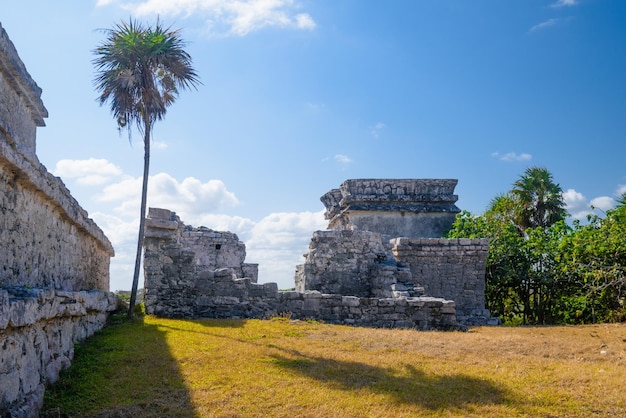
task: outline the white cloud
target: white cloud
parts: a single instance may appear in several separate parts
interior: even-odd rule
[[[111,242],[115,251],[115,256],[111,259],[110,268],[110,290],[114,291],[119,290],[130,290],[132,285],[132,281],[134,270],[134,264],[136,255],[139,223],[138,213],[131,219],[122,218],[102,212],[96,212],[91,215],[93,219]],[[140,279],[140,287],[143,287],[143,281]]]
[[[250,232],[249,242],[257,248],[280,247],[290,247],[297,242],[308,245],[310,235],[304,238],[302,236],[302,232],[311,233],[316,230],[325,229],[328,223],[324,219],[324,210],[317,212],[285,213],[273,213],[265,217],[260,222],[256,223]]]
[[[281,213],[272,213],[257,222],[251,219],[219,213],[239,203],[236,197],[221,180],[202,181],[190,176],[180,181],[166,173],[159,173],[149,178],[148,206],[164,208],[174,211],[186,225],[203,226],[220,231],[229,231],[237,234],[247,247],[247,262],[259,264],[259,282],[276,282],[280,288],[290,288],[294,286],[293,278],[296,265],[302,263],[310,239],[314,231],[326,228],[323,212]],[[67,178],[69,182],[81,183],[98,173],[109,182],[93,182],[89,192],[96,194],[97,209],[90,215],[113,244],[116,255],[110,262],[111,290],[127,290],[131,288],[138,234],[141,179],[125,175],[122,170],[104,159],[62,160],[57,163],[55,172]]]
[[[563,193],[563,198],[566,205],[566,209],[573,219],[584,219],[587,215],[591,213],[591,208],[589,203],[582,193],[578,192],[573,189],[569,189]]]
[[[305,29],[312,30],[316,28],[316,24],[312,17],[308,14],[307,13],[304,13],[296,15],[296,22],[297,22],[296,26],[301,29]]]
[[[139,220],[137,216],[127,219],[123,219],[113,215],[101,212],[96,212],[90,215],[92,218],[103,231],[113,246],[116,250],[116,258],[123,256],[117,249],[131,244],[136,246],[138,236]]]
[[[570,6],[574,6],[578,4],[578,0],[558,0],[550,6],[553,8],[557,8]]]
[[[508,162],[521,161],[529,161],[532,159],[532,155],[527,153],[524,153],[518,154],[514,152],[510,152],[505,154],[501,154],[498,152],[493,152],[492,157],[496,158],[502,161]]]
[[[249,231],[249,235],[240,235],[240,239],[246,242],[247,255],[246,260],[253,263],[259,263],[259,282],[276,282],[281,289],[294,287],[295,266],[304,262],[303,256],[306,252],[313,232],[326,229],[327,223],[324,218],[324,210],[317,212],[285,213],[274,213],[267,216],[260,221]]]
[[[272,213],[258,222],[246,218],[221,214],[198,214],[189,218],[177,214],[186,225],[203,226],[219,231],[229,231],[235,233],[246,246],[246,262],[259,264],[259,283],[276,282],[280,289],[293,288],[295,267],[304,261],[303,255],[307,250],[313,231],[326,229],[323,211],[314,213],[310,212],[294,213]],[[127,290],[131,288],[137,241],[138,219],[129,220],[102,213],[95,213],[93,217],[113,244],[116,254],[111,263],[111,290]],[[172,204],[161,207],[172,210]]]
[[[563,24],[572,21],[573,17],[569,17],[557,18],[551,18],[545,21],[535,25],[529,29],[529,33],[540,31],[547,28]]]
[[[204,226],[217,231],[228,231],[236,233],[242,241],[248,239],[250,232],[255,227],[255,222],[248,218],[223,214],[209,213],[200,213],[192,214],[183,217],[180,213],[177,212],[183,222],[195,226]]]
[[[557,18],[551,18],[549,19],[533,26],[529,29],[529,32],[535,32],[555,25],[560,22],[561,19]]]
[[[593,199],[590,201],[590,205],[595,208],[606,212],[606,211],[611,209],[616,206],[614,205],[616,204],[615,200],[611,197],[605,196],[600,196],[602,197],[597,197]]]
[[[616,193],[618,197],[620,197],[626,193],[626,185],[619,185]]]
[[[337,154],[332,157],[327,157],[321,160],[325,163],[325,162],[334,161],[336,165],[337,165],[339,169],[343,170],[347,169],[349,165],[353,163],[353,161],[350,157],[343,154]]]
[[[566,209],[573,219],[581,220],[585,219],[588,215],[593,214],[596,209],[604,212],[615,207],[616,203],[612,197],[605,196],[601,196],[594,198],[589,201],[587,199],[583,194],[573,189],[569,189],[562,194],[566,205]]]
[[[65,179],[74,179],[78,184],[85,185],[101,185],[106,183],[117,177],[122,176],[122,170],[105,159],[99,159],[92,158],[85,160],[59,160],[56,164],[53,174],[61,177]]]
[[[220,180],[210,180],[204,183],[193,177],[187,177],[181,182],[166,173],[159,173],[150,177],[148,183],[148,206],[166,208],[191,218],[200,213],[213,212],[220,209],[237,205],[238,201],[234,193],[228,191],[224,183]],[[122,181],[106,186],[97,200],[104,202],[120,202],[115,209],[116,213],[126,216],[131,216],[139,213],[141,195],[142,177],[134,178],[126,177]]]
[[[297,13],[298,5],[294,0],[139,0],[99,0],[97,6],[115,4],[137,16],[155,15],[168,17],[199,18],[203,20],[211,32],[220,32],[240,36],[244,36],[251,32],[267,27],[291,28],[305,30],[313,30],[317,26],[314,20],[308,13]]]
[[[336,154],[333,158],[335,161],[341,164],[349,164],[353,162],[353,160],[349,157],[345,155],[341,154]]]

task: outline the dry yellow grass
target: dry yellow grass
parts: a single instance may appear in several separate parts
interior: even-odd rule
[[[88,395],[73,391],[73,407],[63,406],[62,395],[46,406],[60,408],[71,416],[185,416],[208,417],[413,417],[417,416],[482,417],[553,417],[626,416],[626,324],[567,327],[537,327],[529,328],[479,327],[464,333],[354,328],[283,319],[238,321],[228,320],[172,320],[146,317],[143,323],[122,324],[115,333],[126,333],[142,354],[133,361],[132,344],[114,369],[127,362],[138,369],[124,369],[124,373],[137,377],[147,388],[127,389],[117,400],[101,401],[93,386],[110,394],[119,388],[114,371],[104,380],[93,384]],[[78,386],[81,376],[71,377]]]

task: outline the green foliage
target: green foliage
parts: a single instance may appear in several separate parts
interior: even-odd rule
[[[562,188],[558,184],[554,182],[551,174],[547,169],[539,167],[530,167],[525,172],[514,184],[510,194],[516,203],[514,208],[515,218],[518,224],[522,229],[540,227],[546,228],[565,218],[567,214],[564,201]]]
[[[167,109],[176,99],[180,89],[193,87],[199,83],[198,77],[191,64],[191,57],[184,49],[185,43],[180,36],[179,31],[164,27],[159,21],[151,28],[131,19],[127,22],[116,24],[113,29],[103,30],[107,37],[94,51],[96,57],[93,62],[96,69],[96,90],[100,92],[99,100],[101,104],[110,102],[110,108],[120,129],[131,129],[133,124],[142,132],[156,121],[163,118]]]
[[[592,322],[598,321],[626,321],[625,293],[626,289],[626,225],[623,205],[607,213],[606,218],[591,217],[588,225],[583,226],[577,225],[575,233],[569,236],[562,242],[563,273],[568,275],[587,299],[587,306],[586,315],[590,317]]]
[[[623,195],[618,207],[608,212],[604,218],[591,216],[585,226],[575,221],[571,227],[565,223],[560,200],[553,196],[561,189],[553,184],[546,187],[552,180],[548,172],[539,169],[534,174],[527,171],[524,177],[514,185],[514,191],[494,198],[485,214],[477,216],[465,211],[460,213],[448,234],[449,238],[490,238],[490,249],[486,269],[486,304],[494,316],[498,316],[507,324],[567,324],[626,321],[626,207]],[[534,215],[531,207],[533,201],[543,207]],[[539,191],[524,190],[536,186],[543,189]]]

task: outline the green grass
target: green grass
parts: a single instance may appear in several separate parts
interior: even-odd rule
[[[182,320],[162,319],[148,316],[130,322],[118,321],[77,347],[74,364],[47,393],[44,409],[50,416],[95,417],[409,417],[420,416],[479,417],[542,416],[577,417],[626,415],[626,324],[571,327],[519,328],[477,328],[465,333],[355,328],[277,318],[273,320]]]

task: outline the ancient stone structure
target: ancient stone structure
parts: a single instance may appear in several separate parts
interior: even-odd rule
[[[35,416],[42,401],[44,385],[55,380],[60,368],[67,366],[72,357],[74,344],[102,327],[109,312],[116,307],[115,297],[109,293],[109,262],[114,253],[110,242],[71,195],[60,179],[51,175],[39,161],[36,154],[36,128],[43,125],[47,112],[41,100],[41,90],[31,78],[4,29],[0,26],[0,212],[0,395],[0,416]]]
[[[442,237],[451,226],[460,210],[454,205],[458,198],[453,192],[458,180],[451,179],[353,179],[342,183],[340,187],[325,194],[321,199],[326,208],[325,218],[329,220],[328,229],[335,230],[353,229],[377,232],[390,237],[414,237],[437,238]]]
[[[349,294],[362,297],[381,296],[416,296],[427,295],[454,301],[459,322],[466,325],[483,324],[489,320],[489,313],[485,308],[485,269],[489,242],[485,239],[442,239],[443,234],[451,227],[459,210],[454,204],[458,197],[453,194],[457,180],[417,179],[356,179],[345,181],[340,187],[329,192],[321,198],[327,209],[325,215],[329,222],[329,231],[318,231],[314,233],[304,264],[297,267],[295,282],[297,291],[315,290],[325,293]]]
[[[454,302],[440,298],[410,296],[406,288],[401,289],[404,293],[385,289],[366,295],[358,294],[356,285],[337,285],[337,290],[345,293],[326,293],[314,290],[279,292],[276,283],[258,284],[256,278],[256,265],[247,265],[242,261],[245,254],[244,246],[234,234],[187,226],[172,211],[150,208],[146,224],[144,265],[145,277],[145,304],[147,313],[168,317],[207,318],[265,318],[280,314],[288,314],[295,319],[315,319],[330,323],[377,327],[399,327],[421,329],[457,329],[459,325],[456,320]],[[365,269],[371,262],[378,263],[377,248],[373,253],[359,254],[356,259],[363,255],[368,259],[355,264],[363,264]],[[216,263],[220,252],[228,248],[231,256],[221,258],[224,264]],[[381,234],[370,233],[373,237],[371,244],[381,246],[379,238]],[[388,273],[384,263],[379,263],[382,276]],[[352,231],[327,231],[348,236]],[[366,243],[368,237],[363,237],[361,242]],[[355,237],[363,231],[354,231]],[[410,274],[407,268],[403,273]]]
[[[330,230],[314,232],[304,263],[296,267],[295,292],[279,292],[275,283],[257,284],[256,269],[245,268],[245,247],[234,234],[185,226],[173,212],[161,209],[151,209],[147,223],[145,247],[145,267],[146,310],[157,315],[180,317],[255,318],[287,313],[296,318],[314,318],[328,322],[375,326],[451,329],[461,326],[485,324],[489,322],[489,311],[485,309],[485,269],[489,246],[487,239],[445,239],[440,236],[451,227],[458,209],[454,204],[457,198],[453,193],[457,180],[409,179],[364,179],[347,181],[321,198],[326,206]]]

